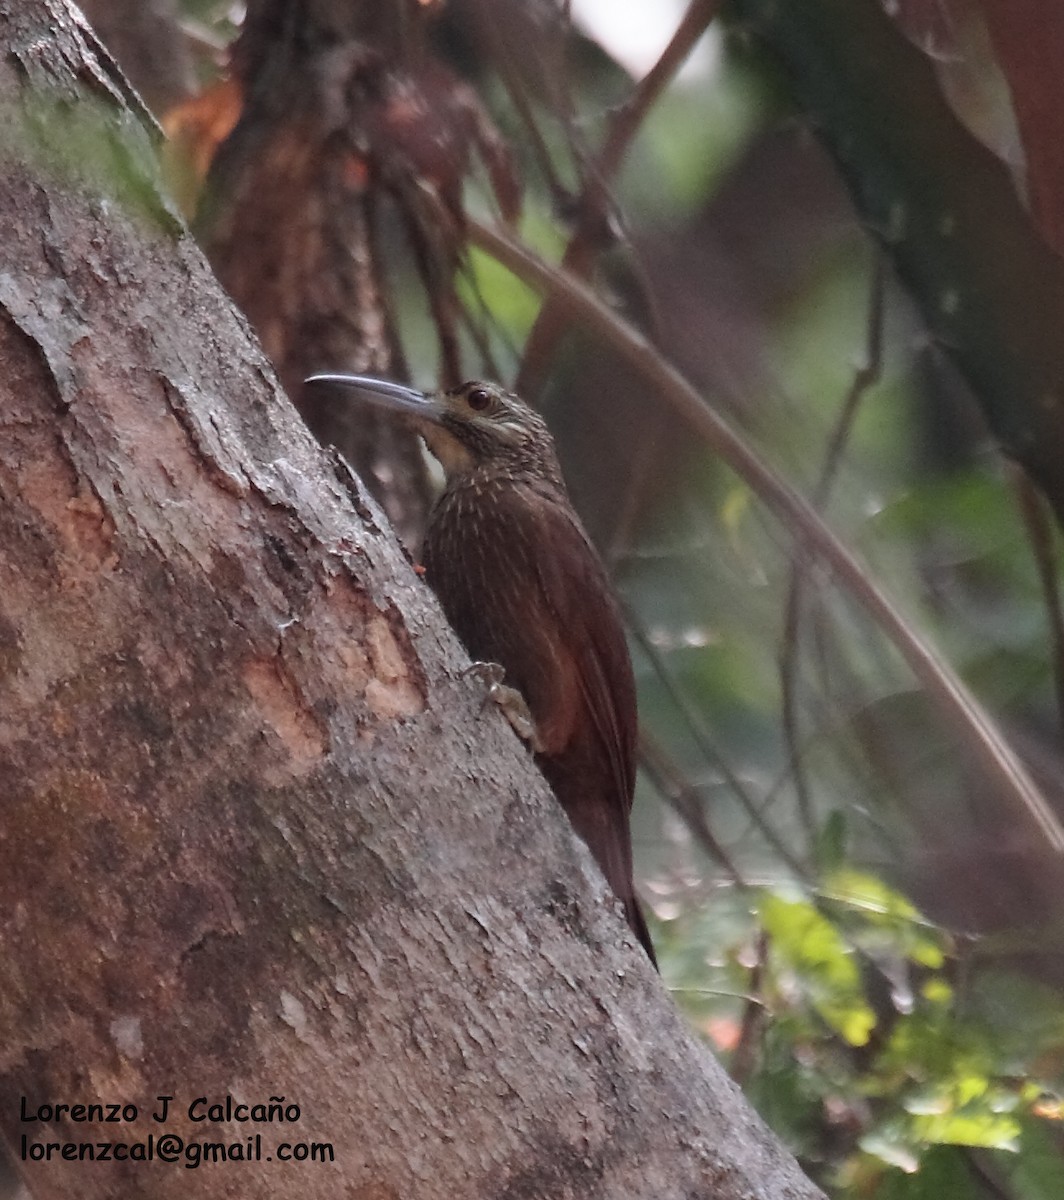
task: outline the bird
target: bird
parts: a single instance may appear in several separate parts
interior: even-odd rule
[[[444,470],[444,486],[429,515],[422,552],[423,574],[472,660],[501,667],[504,682],[490,676],[494,696],[534,754],[535,761],[623,907],[628,924],[656,968],[656,953],[634,888],[630,817],[636,779],[637,706],[634,676],[621,615],[604,565],[570,502],[552,436],[542,416],[512,392],[490,382],[472,381],[430,394],[387,380],[347,374],[316,374],[307,383],[344,387],[363,401],[402,415],[413,425]]]

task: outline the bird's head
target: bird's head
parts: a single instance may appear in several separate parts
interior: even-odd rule
[[[338,374],[312,375],[306,383],[335,385],[350,390],[366,403],[400,414],[412,423],[443,467],[449,483],[480,471],[518,477],[539,477],[560,483],[560,473],[552,437],[542,417],[515,395],[490,382],[470,381],[447,391],[424,393],[400,384],[368,377]]]

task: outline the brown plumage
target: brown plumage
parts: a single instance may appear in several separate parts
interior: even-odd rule
[[[620,615],[602,564],[569,501],[550,434],[541,417],[513,395],[487,383],[473,382],[431,397],[387,382],[344,376],[318,376],[314,379],[353,387],[368,400],[413,415],[420,433],[445,469],[446,485],[430,516],[423,553],[426,577],[472,658],[501,665],[507,685],[522,696],[536,729],[532,741],[537,763],[622,904],[631,928],[654,961],[653,947],[634,891],[629,818],[635,782],[636,700],[631,664]]]

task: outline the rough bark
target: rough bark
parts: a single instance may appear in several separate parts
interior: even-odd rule
[[[62,0],[0,0],[0,211],[6,232],[0,257],[0,807],[0,1127],[11,1143],[144,1142],[150,1134],[231,1143],[261,1132],[265,1156],[284,1142],[332,1143],[335,1163],[230,1162],[188,1171],[177,1165],[52,1160],[24,1165],[34,1197],[243,1197],[812,1197],[817,1195],[675,1012],[519,743],[462,670],[461,650],[360,485],[313,443],[180,222],[159,197],[146,129]],[[283,1124],[195,1123],[187,1108],[197,1096],[299,1104],[300,1120]],[[136,1121],[22,1123],[20,1097],[28,1105],[89,1102],[138,1105]],[[166,1125],[150,1120],[158,1094],[176,1097]]]

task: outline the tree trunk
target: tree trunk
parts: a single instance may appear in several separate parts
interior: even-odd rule
[[[359,483],[312,442],[187,233],[158,191],[149,133],[63,0],[0,0],[3,258],[0,264],[0,556],[0,804],[0,1124],[37,1200],[53,1197],[526,1197],[819,1196],[684,1025],[519,742],[463,671],[462,651]],[[112,1143],[155,1161],[70,1161],[63,1147]],[[202,1141],[241,1147],[248,1159],[185,1170]],[[225,1103],[279,1105],[284,1120],[228,1120]],[[284,1144],[331,1146],[327,1162],[282,1162]],[[117,1105],[101,1112],[56,1111],[59,1104]]]
[[[394,67],[403,2],[371,0],[321,0],[293,5],[289,0],[253,0],[232,51],[232,84],[241,94],[239,119],[212,162],[207,188],[198,206],[194,228],[220,281],[251,322],[285,389],[321,443],[338,448],[360,473],[408,544],[420,537],[428,506],[427,478],[415,435],[403,424],[346,401],[330,390],[303,386],[304,379],[316,370],[341,370],[392,377],[406,373],[391,322],[386,316],[386,281],[375,234],[383,189],[368,185],[369,168],[358,148],[370,138],[367,87],[381,88],[384,63]]]

